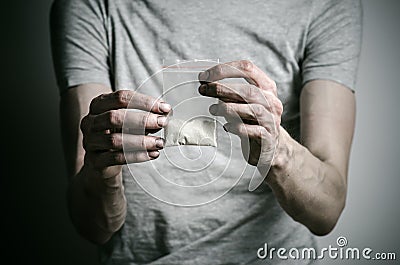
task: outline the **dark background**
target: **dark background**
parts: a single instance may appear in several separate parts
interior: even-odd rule
[[[58,113],[59,98],[51,58],[49,28],[49,11],[52,1],[48,0],[36,0],[18,1],[3,1],[1,26],[6,34],[2,36],[3,54],[1,62],[2,68],[2,115],[3,119],[2,132],[6,131],[6,137],[3,137],[2,145],[6,145],[2,156],[6,158],[5,163],[1,162],[2,174],[1,178],[2,202],[7,210],[2,215],[2,230],[6,235],[6,239],[2,238],[1,257],[10,256],[11,260],[10,264],[97,264],[96,248],[86,241],[82,240],[72,227],[67,212],[65,195],[67,180],[61,143]]]
[[[58,113],[59,99],[51,59],[48,19],[49,9],[52,1],[48,0],[19,1],[2,1],[2,26],[1,89],[2,157],[1,162],[2,234],[1,258],[10,257],[13,264],[97,264],[95,247],[78,236],[70,223],[67,213],[65,195],[67,180],[61,146]],[[400,115],[398,106],[400,98],[400,60],[399,51],[400,1],[392,0],[376,1],[364,1],[365,19],[364,44],[357,89],[357,125],[351,160],[347,206],[335,230],[328,236],[321,238],[321,246],[333,245],[338,235],[346,236],[351,247],[370,247],[377,251],[397,252],[398,260],[400,256],[399,245],[400,198],[398,190],[400,186]]]

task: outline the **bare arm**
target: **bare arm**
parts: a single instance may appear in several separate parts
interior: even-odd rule
[[[107,242],[114,233],[121,227],[125,220],[126,208],[126,201],[123,190],[121,169],[123,164],[142,162],[159,157],[158,150],[163,147],[163,141],[159,138],[142,134],[125,134],[123,143],[121,130],[127,108],[134,108],[149,111],[149,114],[133,112],[126,115],[127,126],[131,126],[137,129],[144,129],[158,130],[165,125],[159,118],[169,111],[170,106],[144,95],[130,91],[124,91],[112,92],[110,88],[97,84],[86,84],[68,89],[61,97],[60,112],[65,154],[70,178],[67,196],[69,212],[74,225],[80,234],[92,242],[100,244]],[[123,153],[122,146],[128,147],[129,151]]]
[[[353,135],[355,118],[355,101],[354,94],[347,88],[335,82],[318,80],[308,82],[302,90],[301,99],[301,144],[294,140],[280,125],[282,110],[282,105],[277,96],[277,89],[274,81],[249,61],[236,61],[222,65],[218,65],[208,70],[198,77],[202,83],[199,90],[202,95],[219,98],[221,103],[212,106],[209,110],[212,114],[225,117],[228,123],[224,125],[227,131],[237,135],[242,139],[242,150],[249,163],[258,167],[261,174],[266,174],[265,170],[272,159],[272,166],[266,177],[266,181],[272,189],[283,209],[293,218],[306,226],[314,233],[318,235],[325,235],[333,229],[344,207],[347,188],[347,171],[351,144]],[[250,84],[222,84],[215,81],[224,79],[244,77]]]
[[[355,96],[348,88],[330,81],[313,81],[306,84],[301,95],[301,141],[302,145],[294,140],[282,129],[280,133],[280,139],[275,162],[267,178],[268,183],[271,187],[282,207],[296,220],[304,224],[314,233],[318,235],[325,235],[333,229],[345,205],[347,186],[347,175],[350,150],[354,130],[355,116]]]
[[[125,209],[125,201],[122,190],[122,184],[120,184],[120,176],[111,177],[109,182],[114,182],[114,189],[109,189],[104,193],[109,195],[102,203],[95,195],[86,193],[87,185],[92,182],[86,181],[90,178],[95,181],[97,173],[84,167],[84,160],[85,152],[82,142],[83,138],[80,128],[80,123],[83,117],[88,114],[91,100],[101,94],[112,93],[111,89],[103,85],[97,84],[87,84],[71,88],[62,95],[60,105],[60,111],[63,141],[65,155],[68,171],[70,178],[67,196],[69,213],[73,222],[79,233],[91,241],[97,243],[105,243],[124,221]],[[113,225],[109,223],[104,213],[103,217],[100,216],[101,212],[96,211],[95,209],[101,209],[101,205],[109,201],[113,201],[116,205],[114,213],[107,213],[114,216],[115,221]],[[107,207],[110,211],[115,207]],[[102,223],[101,219],[105,220]]]

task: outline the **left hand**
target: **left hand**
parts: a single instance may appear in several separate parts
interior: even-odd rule
[[[199,88],[199,93],[205,96],[219,98],[219,103],[210,106],[210,113],[216,116],[222,116],[229,122],[224,125],[225,130],[231,133],[238,135],[241,139],[242,153],[249,164],[256,166],[260,169],[264,166],[270,166],[272,161],[277,144],[283,106],[277,95],[277,88],[275,82],[271,79],[261,70],[251,62],[247,60],[241,60],[217,65],[199,74],[199,80],[202,84]],[[217,81],[227,78],[244,78],[249,84],[221,83]]]

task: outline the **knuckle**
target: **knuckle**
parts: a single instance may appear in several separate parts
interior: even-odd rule
[[[109,113],[109,121],[111,125],[121,125],[123,121],[123,118],[119,110],[110,110]]]
[[[219,65],[215,66],[215,73],[218,77],[219,76],[223,75],[224,69],[223,64],[217,64]]]
[[[263,127],[261,126],[256,127],[258,128],[257,131],[257,138],[262,139],[266,137],[267,135],[267,130]]]
[[[272,111],[276,104],[275,103],[276,99],[277,99],[275,95],[269,91],[263,91],[263,103],[267,104],[266,105],[266,108],[270,111]]]
[[[273,80],[271,80],[271,87],[275,92],[277,89],[277,85],[275,81]]]
[[[130,95],[131,91],[125,90],[119,90],[115,92],[115,97],[117,101],[118,106],[126,106],[129,102]]]
[[[222,84],[218,83],[216,83],[215,86],[215,94],[219,96],[222,96],[223,94],[223,92],[224,88]]]
[[[248,134],[247,129],[242,123],[238,125],[237,128],[238,133],[243,136],[247,136]]]
[[[84,116],[81,121],[80,124],[80,128],[83,134],[86,130],[87,126],[87,116]]]
[[[142,157],[145,152],[142,152],[145,150],[140,150],[140,149],[133,152],[129,152],[128,154],[128,158],[126,159],[127,163],[129,160],[129,163],[135,163],[140,161],[143,160],[143,157]]]
[[[111,155],[111,161],[116,164],[123,164],[125,160],[125,156],[124,156],[123,152],[113,152]]]
[[[84,116],[81,121],[80,126],[80,128],[83,134],[84,134],[88,131],[90,126],[89,127],[90,119],[88,115],[86,116]]]
[[[275,81],[273,80],[269,80],[266,85],[266,89],[268,89],[271,93],[272,94],[275,96],[277,96],[277,85]]]
[[[267,91],[263,90],[262,91],[264,97],[267,101],[272,98],[272,99],[276,97],[271,91]]]
[[[89,164],[94,165],[93,161],[93,157],[92,156],[89,152],[85,152],[84,157],[84,164]]]
[[[252,72],[254,68],[254,63],[249,60],[243,60],[240,62],[240,66],[243,71],[248,72]]]
[[[101,94],[95,98],[97,101],[100,100],[102,100],[106,98],[109,94],[105,93],[103,93]]]
[[[100,95],[99,97],[98,95],[98,97],[96,97],[91,100],[89,108],[90,112],[93,112],[95,109],[96,105],[99,100]]]
[[[149,128],[156,128],[160,127],[158,120],[159,116],[156,114],[152,114],[154,113],[147,112],[142,115],[139,127],[138,129],[143,130]]]
[[[138,93],[136,93],[136,100],[140,100],[142,103],[143,107],[147,110],[151,110],[153,107],[155,103],[155,100],[151,97],[150,96]]]
[[[108,135],[108,142],[111,149],[120,149],[122,146],[122,138],[120,134],[115,133]]]
[[[147,126],[150,121],[149,116],[151,115],[149,114],[142,114],[140,122],[140,128],[136,128],[139,129],[143,129]]]
[[[105,99],[107,95],[108,94],[101,94],[97,96],[92,99],[90,103],[89,109],[91,112],[95,111],[95,110],[97,106],[100,101]]]
[[[283,105],[281,101],[279,100],[277,100],[275,106],[276,111],[278,116],[281,116],[283,112]]]
[[[86,149],[87,151],[88,141],[86,135],[85,137],[84,135],[82,141],[82,145],[85,151]]]
[[[151,101],[149,98],[143,98],[143,104],[145,109],[150,110],[152,109],[153,105],[152,99]]]
[[[251,106],[252,108],[253,113],[256,118],[262,116],[264,114],[265,110],[265,109],[262,105],[256,104],[254,104]]]
[[[229,104],[224,103],[222,106],[222,110],[224,113],[225,114],[233,114],[233,109],[231,105]]]
[[[255,99],[259,93],[258,88],[257,88],[253,86],[249,86],[247,90],[246,89],[246,93],[245,95],[247,99]]]
[[[146,149],[147,141],[146,142],[146,137],[141,137],[140,142],[140,144],[139,149],[142,150]]]

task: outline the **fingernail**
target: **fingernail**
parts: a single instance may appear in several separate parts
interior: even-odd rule
[[[201,72],[198,77],[198,78],[200,82],[203,81],[207,81],[209,77],[209,71],[206,70],[206,71]]]
[[[166,123],[167,117],[165,116],[160,116],[157,118],[157,122],[158,126],[162,127],[166,125]]]
[[[213,115],[217,114],[218,108],[218,106],[216,105],[211,105],[209,109],[209,112]]]
[[[171,110],[171,106],[169,104],[162,102],[159,104],[159,108],[162,112],[167,113]]]
[[[160,151],[152,151],[148,152],[149,157],[154,159],[158,157],[160,153],[158,152]]]
[[[207,89],[207,84],[204,84],[200,86],[199,89],[199,93],[201,94],[205,94],[205,93]]]
[[[164,147],[164,140],[161,138],[159,138],[155,140],[156,146],[156,147],[161,149],[162,148]]]

